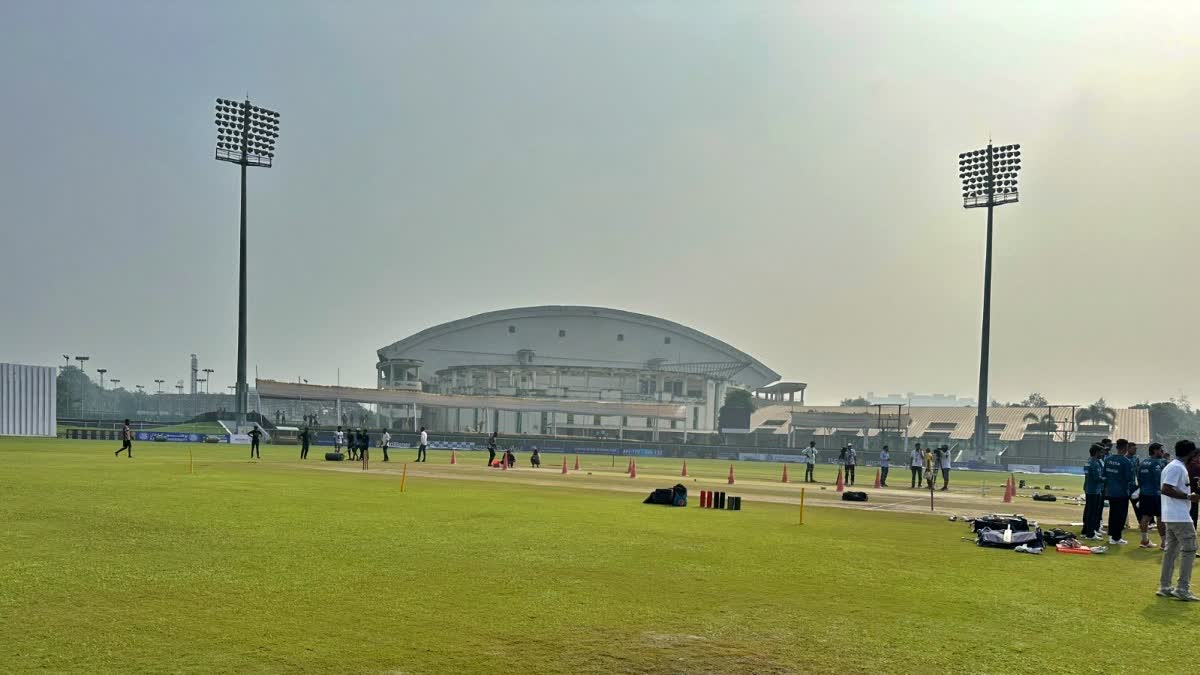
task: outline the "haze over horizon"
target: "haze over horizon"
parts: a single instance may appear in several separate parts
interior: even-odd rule
[[[276,166],[249,171],[249,364],[263,377],[294,380],[374,386],[375,350],[432,325],[495,309],[544,304],[598,305],[659,316],[711,334],[751,354],[789,379],[808,382],[810,403],[832,403],[868,392],[977,394],[985,214],[961,208],[957,155],[989,142],[1022,144],[1021,203],[996,209],[990,394],[1004,402],[1039,391],[1053,403],[1131,404],[1199,393],[1200,364],[1189,357],[1200,319],[1190,308],[1198,233],[1190,205],[1200,164],[1194,123],[1200,108],[1200,5],[1193,3],[863,3],[324,3],[275,1],[248,3],[10,3],[0,6],[0,85],[9,94],[0,195],[3,204],[0,361],[52,365],[80,353],[129,385],[186,379],[190,352],[215,371],[213,392],[234,381],[237,327],[238,170],[214,159],[213,99],[244,96],[282,113]]]

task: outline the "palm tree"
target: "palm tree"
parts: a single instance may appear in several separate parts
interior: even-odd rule
[[[1024,416],[1023,421],[1027,422],[1026,431],[1040,432],[1050,434],[1052,434],[1057,431],[1057,422],[1051,413],[1048,412],[1040,416],[1035,413],[1029,413]]]
[[[1115,424],[1115,410],[1107,405],[1102,397],[1096,402],[1086,407],[1078,409],[1075,415],[1075,420],[1078,425],[1092,424],[1098,426],[1106,426],[1110,428]]]
[[[1058,424],[1049,408],[1046,413],[1039,415],[1035,413],[1027,413],[1022,420],[1027,423],[1026,427],[1027,431],[1038,432],[1042,433],[1042,449],[1044,453],[1048,451],[1048,447],[1053,438],[1053,434],[1058,430]]]

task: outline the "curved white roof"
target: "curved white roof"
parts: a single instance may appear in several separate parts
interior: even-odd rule
[[[533,351],[533,365],[609,368],[645,368],[650,361],[660,360],[663,370],[718,374],[750,387],[759,387],[778,380],[780,375],[755,358],[721,340],[678,323],[656,317],[611,308],[554,305],[507,309],[479,314],[434,326],[378,350],[379,359],[416,359],[424,361],[422,379],[428,380],[436,371],[459,365],[518,365],[518,351]]]

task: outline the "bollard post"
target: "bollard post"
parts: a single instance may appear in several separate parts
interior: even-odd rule
[[[802,488],[800,498],[800,520],[799,524],[802,525],[804,524],[805,494],[805,488]]]

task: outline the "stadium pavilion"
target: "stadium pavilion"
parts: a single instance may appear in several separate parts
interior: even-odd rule
[[[424,392],[460,402],[455,405],[424,406],[395,413],[396,418],[420,419],[421,424],[439,431],[547,434],[668,441],[684,441],[688,433],[712,433],[717,429],[718,411],[730,386],[754,390],[779,380],[779,374],[745,352],[700,331],[660,318],[615,309],[581,306],[537,306],[489,312],[434,326],[378,350],[377,374],[379,391]],[[609,407],[594,414],[563,413],[564,401],[593,401]],[[669,404],[680,413],[665,418],[645,413],[647,405]],[[516,402],[505,409],[471,402],[494,397]],[[803,396],[804,385],[796,383],[782,391]]]

